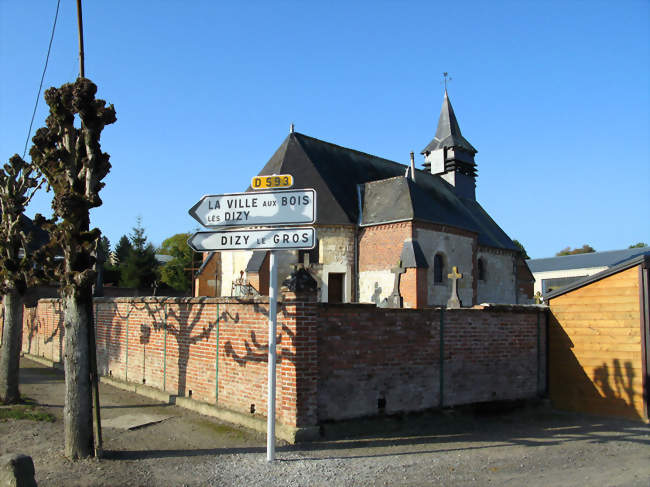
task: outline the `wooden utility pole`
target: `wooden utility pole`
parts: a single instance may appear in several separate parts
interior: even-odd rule
[[[80,77],[85,77],[84,56],[83,30],[82,9],[81,0],[77,0],[77,15],[78,23],[79,45],[79,50],[80,72]]]
[[[97,363],[96,342],[95,325],[94,321],[96,312],[92,304],[90,310],[91,314],[88,325],[88,339],[90,359],[90,378],[92,394],[94,435],[95,439],[94,444],[95,457],[100,458],[103,454],[103,447],[100,412],[99,387],[98,385],[99,381]],[[82,7],[81,0],[77,0],[77,15],[78,25],[79,47],[80,77],[85,79],[84,51],[83,32]]]

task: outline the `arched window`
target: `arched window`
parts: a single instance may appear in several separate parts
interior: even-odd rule
[[[478,280],[483,281],[487,280],[486,279],[485,263],[484,263],[483,259],[479,258],[478,261],[477,265],[478,269]]]
[[[444,263],[443,258],[441,254],[436,254],[434,258],[434,284],[441,284],[443,283]]]

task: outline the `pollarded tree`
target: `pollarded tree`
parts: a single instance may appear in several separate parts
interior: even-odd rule
[[[34,144],[30,151],[33,162],[46,178],[54,193],[52,208],[59,221],[52,233],[52,238],[63,252],[64,264],[59,277],[64,308],[65,346],[64,363],[66,390],[64,413],[65,455],[70,458],[90,457],[94,446],[93,441],[90,373],[91,369],[89,346],[94,337],[89,332],[92,322],[92,288],[95,278],[93,249],[101,231],[90,228],[89,210],[103,204],[98,194],[104,185],[102,180],[110,170],[109,155],[101,151],[100,138],[103,128],[116,121],[115,111],[112,105],[106,106],[105,100],[95,99],[97,86],[86,78],[79,78],[73,83],[65,84],[59,88],[50,88],[44,94],[51,113],[46,120],[46,127],[40,128],[32,139]],[[80,128],[75,127],[77,116],[80,120]]]
[[[3,295],[4,313],[3,344],[0,350],[0,402],[15,403],[20,400],[18,380],[22,330],[23,297],[27,287],[38,277],[36,272],[43,268],[35,265],[33,251],[35,247],[34,227],[24,215],[25,209],[40,186],[39,178],[33,167],[16,154],[12,156],[0,171],[0,288]]]

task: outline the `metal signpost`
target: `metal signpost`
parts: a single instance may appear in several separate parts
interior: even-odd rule
[[[313,224],[316,219],[316,192],[312,189],[262,191],[205,196],[189,210],[189,214],[205,227],[226,228],[222,230],[196,232],[188,239],[188,245],[196,252],[234,250],[269,250],[270,256],[268,355],[267,439],[267,462],[275,460],[275,431],[276,359],[277,301],[278,295],[276,250],[301,249],[313,249],[316,242],[315,228],[311,227],[284,227],[288,225]],[[254,176],[251,186],[254,189],[265,189],[273,187],[292,187],[294,178],[290,175]],[[277,227],[275,228],[240,228],[242,227]]]

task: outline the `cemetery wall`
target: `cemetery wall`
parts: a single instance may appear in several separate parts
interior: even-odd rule
[[[488,401],[530,398],[545,392],[545,312],[540,307],[504,306],[454,310],[426,309],[384,309],[362,304],[333,305],[298,299],[289,292],[278,307],[277,422],[296,428],[315,426],[323,421]],[[267,390],[267,332],[268,298],[96,298],[94,306],[100,374],[148,386],[249,415],[266,415]],[[25,309],[23,352],[61,362],[63,355],[63,316],[59,299],[41,299],[37,307]]]
[[[544,394],[546,381],[546,314],[544,308],[532,306],[479,306],[469,309],[448,310],[436,309],[413,310],[405,309],[385,309],[356,304],[318,307],[318,419],[322,421],[452,406],[473,403],[532,398]]]

